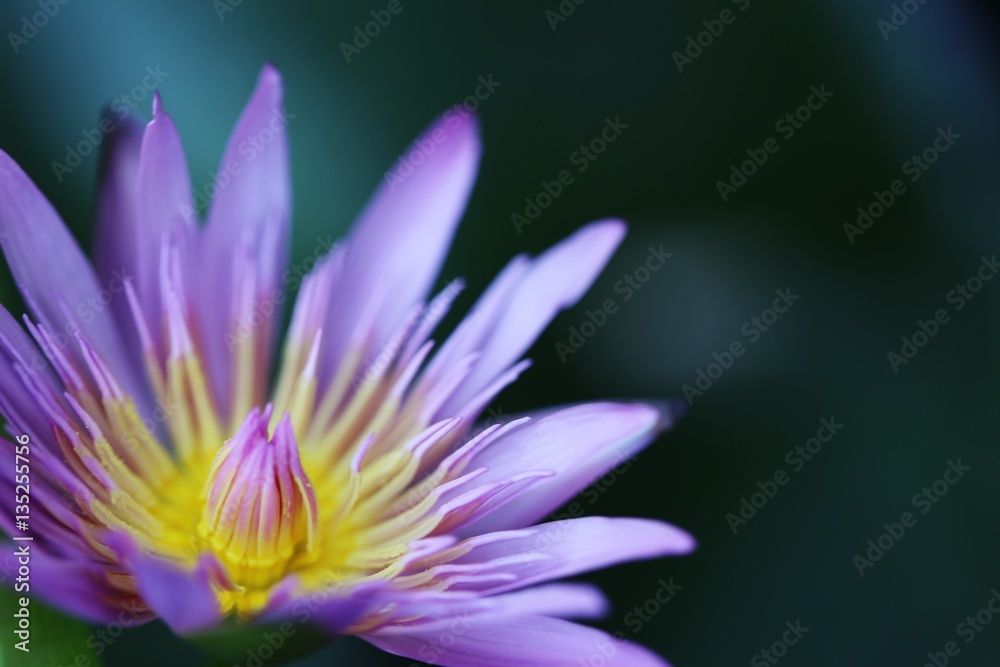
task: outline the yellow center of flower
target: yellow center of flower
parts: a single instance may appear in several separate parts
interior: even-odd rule
[[[212,570],[212,584],[222,612],[253,618],[272,598],[276,586],[290,584],[300,594],[401,575],[410,543],[446,531],[456,518],[440,510],[442,482],[460,473],[461,465],[443,472],[426,464],[457,444],[462,432],[457,418],[429,428],[428,394],[419,384],[410,386],[412,364],[403,360],[368,368],[363,362],[373,351],[357,349],[348,354],[338,372],[317,390],[316,358],[322,332],[293,325],[273,392],[268,390],[263,364],[265,343],[251,337],[233,352],[246,360],[236,366],[234,385],[239,387],[221,408],[211,395],[195,337],[186,330],[181,306],[167,300],[173,326],[167,358],[147,348],[147,370],[159,408],[143,421],[130,397],[121,392],[100,359],[86,351],[92,383],[70,384],[68,397],[87,430],[59,426],[56,435],[76,484],[66,488],[88,517],[79,532],[96,553],[113,563],[118,557],[105,543],[105,530],[128,532],[142,549],[183,569],[194,569],[207,552],[222,566]],[[126,571],[110,582],[127,595],[139,592]],[[157,431],[166,434],[174,447],[165,445]]]
[[[314,561],[318,517],[314,491],[299,462],[298,452],[287,420],[279,426],[273,438],[268,439],[267,418],[257,418],[254,414],[216,456],[204,493],[206,499],[198,533],[225,566],[235,585],[253,589],[267,587],[280,580],[289,570]]]

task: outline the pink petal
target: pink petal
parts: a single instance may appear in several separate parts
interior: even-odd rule
[[[144,128],[131,116],[119,119],[106,112],[105,117],[115,124],[115,128],[103,141],[101,147],[101,166],[99,176],[99,191],[94,242],[97,274],[102,284],[138,275],[137,239],[139,232],[136,205],[136,179],[139,169],[139,160]],[[131,354],[132,363],[138,367],[142,363],[141,346],[127,299],[114,299],[110,306]]]
[[[378,594],[386,586],[385,582],[369,582],[347,585],[333,583],[328,588],[303,594],[299,591],[299,582],[293,575],[275,587],[272,600],[256,621],[263,624],[278,624],[288,620],[298,623],[311,623],[332,636],[344,634],[355,624],[384,607],[388,602]]]
[[[270,63],[261,70],[255,90],[243,111],[227,144],[219,169],[204,235],[200,262],[206,274],[198,309],[205,332],[206,355],[216,397],[221,401],[229,397],[234,357],[226,347],[225,336],[233,333],[237,324],[233,306],[248,287],[253,299],[262,301],[279,288],[281,276],[288,261],[291,208],[291,193],[287,127],[291,117],[284,109],[281,75]],[[267,335],[277,327],[282,317],[274,316],[254,334]],[[238,264],[236,249],[245,243],[253,262]],[[252,265],[253,275],[235,270]]]
[[[136,256],[136,288],[146,321],[151,324],[149,331],[155,346],[162,352],[164,348],[162,337],[163,308],[160,297],[160,280],[162,248],[169,243],[177,244],[183,254],[187,249],[188,238],[194,231],[194,216],[191,198],[191,182],[179,134],[170,116],[164,111],[158,93],[153,102],[154,118],[148,125],[143,136],[136,187],[138,225],[134,249]],[[187,266],[182,265],[181,270],[186,273]]]
[[[496,617],[482,616],[454,619],[447,628],[433,627],[426,629],[415,627],[406,634],[368,634],[361,637],[386,652],[446,667],[577,667],[599,663],[605,667],[668,667],[667,663],[646,649],[614,638],[600,631],[563,620],[534,615]]]
[[[490,332],[499,313],[503,311],[510,299],[513,292],[520,283],[532,265],[532,261],[526,255],[519,255],[511,260],[492,282],[480,297],[470,312],[459,324],[430,362],[423,376],[436,382],[453,367],[462,360],[480,349],[484,341],[488,339]]]
[[[526,270],[520,269],[516,261],[497,279],[498,289],[489,289],[473,312],[474,324],[468,325],[458,349],[447,349],[450,356],[480,350],[482,354],[472,371],[441,410],[440,415],[456,414],[465,402],[489,384],[522,356],[559,311],[575,304],[589,288],[625,235],[625,224],[613,219],[590,224],[535,259]],[[509,284],[516,277],[516,284]]]
[[[564,618],[597,619],[605,617],[609,611],[609,603],[605,595],[597,587],[587,584],[565,583],[534,587],[489,598],[504,615],[513,615],[532,614]]]
[[[672,423],[672,415],[667,408],[659,409],[649,404],[633,403],[591,403],[563,409],[515,429],[493,442],[469,462],[470,469],[485,467],[489,471],[475,481],[477,485],[505,479],[519,470],[551,470],[556,476],[536,484],[496,512],[463,529],[464,536],[527,526],[548,515],[572,498],[607,470],[626,462]]]
[[[31,593],[46,603],[67,613],[95,623],[121,622],[120,614],[131,612],[130,618],[136,624],[142,624],[152,619],[152,615],[147,612],[139,612],[135,600],[122,600],[118,592],[112,590],[102,583],[103,574],[100,567],[81,560],[64,559],[55,557],[39,549],[31,542],[0,544],[0,572],[6,579],[5,583],[8,587],[13,585],[19,563],[17,551],[22,544],[30,544]]]
[[[471,551],[453,562],[454,564],[493,563],[493,567],[481,570],[482,574],[512,573],[517,577],[509,582],[482,584],[471,580],[456,586],[454,590],[475,590],[483,594],[492,595],[523,588],[542,582],[559,579],[625,562],[688,553],[695,548],[695,541],[689,534],[668,524],[651,520],[623,518],[586,517],[548,523],[522,530],[490,534],[468,540],[464,546],[472,546]]]
[[[202,556],[194,570],[186,570],[173,563],[145,551],[125,534],[110,535],[108,543],[135,578],[141,597],[157,616],[178,634],[195,634],[209,629],[217,624],[223,616],[212,586],[213,576],[222,568],[211,555]]]
[[[32,376],[52,394],[56,395],[61,392],[61,386],[50,365],[40,349],[33,342],[22,327],[4,307],[0,304],[0,401],[4,417],[18,433],[28,433],[35,442],[46,443],[52,440],[51,427],[43,409],[34,401],[21,380],[19,370]]]
[[[76,352],[72,337],[78,328],[83,339],[104,359],[130,395],[136,398],[142,413],[148,398],[147,387],[131,361],[122,342],[113,313],[106,305],[108,298],[125,300],[124,284],[99,284],[93,269],[54,209],[20,167],[5,153],[0,151],[0,243],[14,278],[34,314],[58,339],[64,352]]]
[[[341,280],[324,331],[328,338],[329,351],[322,363],[325,377],[331,376],[353,339],[368,340],[373,351],[380,350],[413,306],[426,298],[439,271],[471,192],[481,153],[478,124],[473,116],[463,120],[445,113],[403,155],[408,161],[424,160],[416,167],[395,165],[387,174],[386,181],[368,203],[357,221],[349,238]],[[377,295],[384,295],[368,331],[354,331],[368,304]]]

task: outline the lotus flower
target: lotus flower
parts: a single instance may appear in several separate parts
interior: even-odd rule
[[[0,497],[13,498],[14,441],[29,442],[32,593],[65,612],[95,623],[160,619],[180,635],[202,638],[222,629],[309,626],[331,636],[354,635],[388,652],[445,666],[606,664],[633,667],[666,664],[647,650],[566,618],[594,618],[606,612],[606,599],[592,586],[552,581],[621,562],[689,552],[695,543],[684,531],[654,520],[591,517],[541,522],[624,457],[631,457],[674,421],[671,404],[590,403],[474,427],[487,405],[528,367],[521,357],[556,313],[578,301],[626,233],[622,222],[593,222],[539,257],[518,256],[503,269],[460,324],[436,348],[429,338],[462,289],[458,281],[431,292],[471,190],[480,155],[477,120],[460,109],[444,114],[413,146],[361,214],[345,242],[328,249],[300,284],[301,267],[287,269],[291,218],[287,126],[280,75],[266,65],[227,145],[206,222],[198,223],[180,137],[158,96],[146,129],[124,121],[104,142],[94,267],[89,263],[51,205],[10,157],[0,152],[0,243],[30,312],[21,325],[0,309],[0,407],[8,429]],[[280,305],[295,292],[293,313],[279,353]],[[5,510],[0,525],[9,537],[24,533]]]

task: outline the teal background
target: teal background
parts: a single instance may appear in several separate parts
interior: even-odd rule
[[[790,665],[922,665],[949,641],[959,641],[958,666],[995,665],[1000,657],[1000,618],[966,644],[955,627],[983,607],[1000,581],[997,513],[1000,281],[992,281],[957,313],[946,295],[999,249],[997,18],[981,3],[928,0],[886,41],[877,23],[893,12],[890,2],[751,0],[745,10],[727,0],[695,3],[587,0],[553,30],[546,15],[558,2],[450,3],[413,0],[348,64],[339,45],[386,2],[243,2],[220,17],[210,0],[166,3],[72,0],[15,54],[7,37],[0,46],[0,145],[26,169],[87,248],[91,242],[96,155],[59,181],[51,166],[98,121],[99,108],[140,83],[148,65],[167,71],[159,89],[182,134],[195,186],[205,185],[262,63],[273,59],[285,77],[294,184],[295,257],[311,253],[318,236],[341,235],[397,156],[434,116],[473,93],[481,75],[502,84],[480,106],[484,154],[479,181],[442,278],[464,275],[471,287],[458,303],[465,308],[511,255],[542,250],[591,219],[617,215],[631,224],[625,244],[579,306],[558,318],[530,353],[536,365],[493,406],[505,414],[547,405],[610,397],[675,397],[736,340],[747,349],[693,404],[677,428],[661,438],[603,492],[581,498],[587,514],[659,517],[693,532],[701,546],[693,556],[622,566],[586,577],[607,589],[615,609],[602,627],[622,630],[679,666],[749,664],[798,619],[810,630],[779,662]],[[158,624],[128,632],[105,650],[102,665],[190,665],[202,658]],[[298,665],[411,665],[346,639]],[[851,559],[909,510],[917,522],[862,578]],[[771,136],[780,149],[724,203],[715,184]],[[886,357],[941,307],[952,317],[911,361],[894,372]],[[897,177],[908,189],[853,245],[843,228]],[[510,218],[565,168],[576,179],[532,224],[517,231]],[[726,7],[737,17],[682,73],[671,56]],[[725,518],[780,469],[791,478],[735,536]],[[949,125],[962,137],[915,183],[901,167]],[[585,172],[577,173],[570,156],[597,135],[609,115],[629,126]],[[619,308],[564,364],[555,348],[609,297]],[[845,428],[798,472],[784,458],[832,415]],[[959,458],[972,470],[924,515],[910,501]],[[834,95],[787,141],[773,126],[807,99],[812,86],[824,85]],[[778,288],[790,288],[800,299],[751,345],[741,328],[770,305]],[[614,286],[660,245],[673,256],[627,302]],[[671,577],[684,588],[634,635],[626,616]],[[0,12],[0,28],[5,35],[38,9],[37,2],[7,1]],[[93,629],[69,628],[35,636],[39,644]],[[14,311],[22,306],[4,274],[0,295]],[[47,664],[29,661],[7,654],[7,665]]]

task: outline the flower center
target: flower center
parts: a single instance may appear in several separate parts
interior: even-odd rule
[[[269,411],[253,410],[233,437],[217,453],[203,493],[204,503],[197,534],[225,566],[235,585],[250,589],[266,588],[279,580],[289,571],[316,559],[317,505],[314,489],[301,464],[290,421],[286,418],[278,424],[272,437],[268,438]]]

